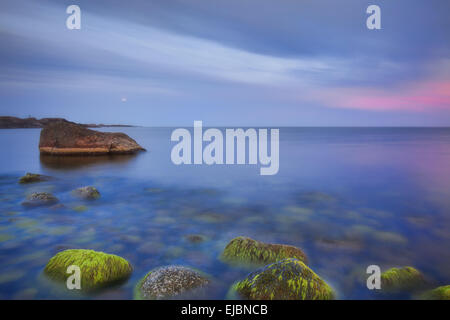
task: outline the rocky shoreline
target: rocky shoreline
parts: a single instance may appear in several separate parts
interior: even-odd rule
[[[7,116],[0,116],[0,129],[7,129],[30,128],[42,128],[51,123],[59,121],[68,121],[63,118],[47,118],[37,119],[33,117],[26,118],[22,118]],[[88,128],[116,127],[134,127],[129,125],[121,125],[99,124],[79,124],[80,126]]]

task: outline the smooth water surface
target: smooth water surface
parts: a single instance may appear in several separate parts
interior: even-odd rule
[[[411,265],[423,271],[433,285],[448,285],[450,280],[450,129],[410,128],[280,128],[280,170],[276,176],[261,176],[257,165],[176,166],[170,160],[172,128],[106,128],[102,131],[124,131],[149,151],[134,156],[69,158],[40,157],[38,151],[39,129],[0,130],[0,147],[2,151],[0,162],[0,299],[88,298],[115,299],[131,299],[136,282],[153,268],[170,264],[179,264],[197,268],[211,275],[215,280],[206,298],[224,299],[231,284],[252,270],[231,267],[219,260],[220,253],[232,238],[241,235],[268,242],[291,244],[302,248],[309,257],[309,266],[335,289],[340,299],[375,299],[384,297],[366,288],[366,267],[375,263],[385,270],[389,267]],[[127,283],[92,296],[85,296],[65,290],[62,285],[49,282],[41,273],[50,256],[68,248],[87,248],[119,255],[129,260],[135,269]],[[63,206],[26,209],[21,204],[28,194],[37,191],[53,192]],[[102,198],[95,201],[83,201],[73,196],[71,190],[91,184],[99,189]],[[51,181],[26,185],[18,185],[18,179],[27,172],[40,173],[55,177]],[[185,236],[193,234],[201,234],[207,239],[201,243],[190,243]]]

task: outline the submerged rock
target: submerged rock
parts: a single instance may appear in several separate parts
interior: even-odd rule
[[[50,180],[50,177],[48,176],[37,174],[29,173],[27,173],[19,179],[19,183],[23,184],[39,182],[46,181]]]
[[[263,265],[288,258],[295,258],[307,264],[307,255],[300,249],[294,246],[279,244],[271,244],[265,243],[246,237],[237,237],[230,241],[224,250],[221,257],[225,262],[234,263],[245,263],[250,264]]]
[[[301,261],[293,258],[288,258],[268,265],[251,273],[243,280],[236,283],[230,290],[236,293],[243,298],[253,300],[329,300],[334,299],[334,293],[330,286],[325,282]]]
[[[38,193],[32,193],[31,195],[27,196],[27,198],[23,203],[22,201],[22,205],[30,207],[41,206],[48,205],[52,205],[58,203],[59,200],[56,197],[49,193],[45,192],[40,192]]]
[[[51,206],[49,209],[57,211],[58,210],[62,210],[66,209],[66,206],[64,204],[58,203],[56,204]]]
[[[190,235],[186,235],[185,238],[186,240],[192,243],[200,243],[205,241],[206,239],[206,237],[202,235],[196,234],[188,234]]]
[[[448,286],[442,286],[426,292],[421,295],[420,298],[426,300],[450,300],[450,285],[446,285]]]
[[[58,155],[92,155],[115,154],[127,154],[145,150],[125,133],[116,133],[100,132],[88,129],[81,125],[63,120],[51,122],[42,129],[40,137],[39,148],[41,154]]]
[[[152,300],[167,299],[173,298],[182,294],[203,288],[210,283],[208,277],[195,270],[181,266],[165,266],[150,271],[144,278],[140,280],[135,289],[135,298]]]
[[[82,205],[77,205],[79,206],[75,206],[73,209],[74,211],[79,212],[80,212],[80,213],[85,211],[89,209],[86,206]]]
[[[77,196],[83,198],[83,199],[92,200],[100,198],[100,194],[98,190],[95,187],[91,186],[85,186],[87,187],[82,187],[75,190],[72,192]]]
[[[392,268],[386,271],[381,274],[381,289],[385,292],[403,292],[414,291],[423,288],[426,283],[425,279],[422,273],[416,269],[409,266],[399,268]]]
[[[107,286],[118,283],[127,279],[130,275],[132,271],[132,266],[128,261],[118,256],[90,250],[82,249],[69,249],[58,253],[50,259],[43,272],[50,278],[57,281],[61,281],[65,282],[70,275],[67,272],[67,267],[74,265],[79,267],[81,272],[81,290],[90,291],[100,289]]]
[[[337,201],[337,198],[331,195],[321,192],[314,191],[312,192],[303,192],[297,195],[297,201],[304,204],[309,205],[329,204]]]

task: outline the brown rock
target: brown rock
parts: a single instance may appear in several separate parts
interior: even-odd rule
[[[92,155],[115,154],[128,154],[146,150],[143,148],[127,135],[123,133],[116,133],[100,132],[88,129],[82,126],[65,120],[50,123],[43,128],[41,132],[39,146],[41,154],[60,155]]]

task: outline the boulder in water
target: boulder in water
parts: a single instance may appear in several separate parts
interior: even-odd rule
[[[450,285],[446,285],[448,286],[443,286],[427,291],[420,296],[420,299],[429,300],[450,300]]]
[[[418,270],[409,266],[399,268],[392,268],[386,271],[381,274],[381,290],[385,292],[390,292],[394,293],[399,292],[409,292],[416,291],[423,288],[426,284],[426,280],[422,273]]]
[[[51,178],[48,176],[37,174],[31,173],[27,173],[19,179],[19,183],[23,184],[39,182],[46,181],[47,181]]]
[[[84,126],[64,120],[51,122],[42,129],[40,137],[39,148],[41,154],[58,155],[93,155],[116,154],[126,154],[135,153],[139,151],[146,151],[137,142],[124,133],[115,133],[101,132],[85,128]]]
[[[135,299],[157,300],[174,298],[182,294],[191,292],[203,288],[210,283],[210,281],[207,276],[195,270],[181,266],[172,265],[154,269],[147,274],[137,285],[135,291]]]
[[[236,283],[231,289],[230,295],[237,293],[240,297],[251,300],[329,300],[334,299],[334,293],[330,286],[301,261],[293,258],[288,258],[268,265],[251,273],[243,280]]]
[[[300,249],[291,245],[265,243],[246,237],[237,237],[230,241],[224,250],[221,257],[226,262],[233,263],[255,264],[260,266],[288,258],[295,258],[307,264],[307,255]]]
[[[44,192],[36,192],[38,193],[33,193],[27,197],[27,198],[23,203],[22,201],[22,205],[29,207],[34,207],[38,206],[51,205],[58,203],[59,200],[54,196],[50,193]]]
[[[67,272],[67,268],[72,265],[80,267],[81,281],[81,290],[88,291],[98,290],[104,287],[118,283],[127,279],[132,272],[132,266],[128,261],[118,256],[97,251],[81,249],[69,249],[58,253],[50,259],[43,272],[50,278],[57,281],[61,281],[65,282],[70,275]]]
[[[81,198],[89,200],[92,200],[100,198],[100,194],[98,190],[95,187],[91,186],[85,186],[87,187],[82,187],[75,190],[73,192],[75,195]]]

